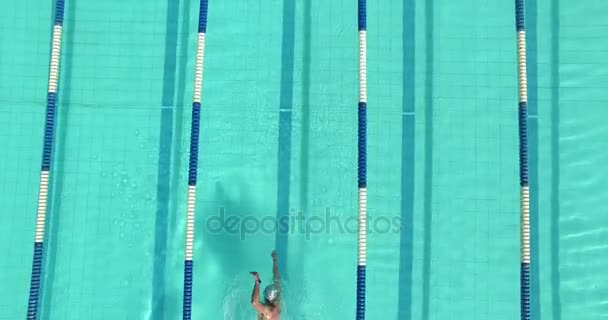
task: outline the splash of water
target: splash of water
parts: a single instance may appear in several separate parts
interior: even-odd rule
[[[249,302],[247,299],[248,294],[246,290],[238,281],[235,277],[232,281],[228,287],[225,295],[223,300],[223,304],[222,308],[224,317],[223,318],[227,320],[248,319],[255,319],[254,315],[250,312],[253,310],[248,310],[249,306]]]

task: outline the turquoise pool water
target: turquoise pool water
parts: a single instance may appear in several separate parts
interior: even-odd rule
[[[356,1],[210,0],[205,67],[196,228],[193,319],[254,319],[249,302],[253,282],[248,272],[257,269],[266,284],[271,278],[270,250],[279,246],[285,287],[285,319],[353,319],[355,310],[356,236],[349,228],[357,212],[356,158],[357,48]],[[519,314],[519,211],[516,62],[513,1],[388,0],[368,3],[368,175],[369,211],[367,319],[516,319]],[[188,149],[198,1],[66,0],[55,148],[46,243],[41,319],[176,319],[181,318]],[[608,215],[602,205],[606,202],[608,118],[608,25],[602,20],[608,13],[606,1],[527,0],[532,210],[532,295],[533,319],[608,320]],[[48,74],[53,1],[31,0],[4,3],[0,16],[0,239],[0,319],[12,320],[26,315],[31,266]],[[277,240],[271,226],[279,211],[302,217],[302,227]]]

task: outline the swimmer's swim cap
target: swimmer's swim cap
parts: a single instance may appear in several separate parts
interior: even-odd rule
[[[279,294],[279,290],[278,287],[273,284],[269,284],[264,290],[264,296],[267,301],[275,301]]]

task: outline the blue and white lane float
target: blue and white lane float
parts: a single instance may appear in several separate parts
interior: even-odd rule
[[[359,43],[359,93],[358,116],[358,206],[359,210],[358,215],[358,255],[357,278],[356,307],[356,320],[365,320],[366,284],[367,222],[367,192],[366,169],[367,164],[366,157],[366,137],[367,81],[366,52],[367,43],[366,36],[366,0],[358,0],[358,21]]]
[[[531,305],[530,296],[531,292],[530,265],[531,261],[530,252],[530,195],[529,184],[528,163],[527,102],[527,76],[526,53],[525,14],[524,10],[525,6],[525,0],[516,0],[515,4],[516,8],[517,52],[518,70],[519,106],[519,152],[520,170],[521,204],[521,247],[520,298],[521,320],[531,320]]]
[[[208,1],[206,0],[201,0],[199,10],[198,36],[195,67],[194,91],[193,96],[191,128],[190,148],[188,178],[187,212],[186,223],[185,257],[184,272],[183,305],[183,320],[190,320],[192,316],[193,267],[194,239],[195,216],[197,173],[199,141],[200,119],[202,87],[204,59]]]
[[[31,276],[27,315],[27,320],[36,320],[38,317],[39,302],[41,293],[41,283],[43,268],[44,244],[47,207],[49,196],[49,186],[52,152],[54,141],[55,123],[57,100],[57,91],[59,75],[61,48],[62,30],[64,11],[64,0],[56,0],[52,39],[48,86],[43,148],[42,161],[39,188],[36,220],[34,249]]]

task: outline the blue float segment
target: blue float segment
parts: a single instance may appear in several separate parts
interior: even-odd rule
[[[525,14],[524,7],[525,5],[523,0],[516,0],[515,2],[516,16],[516,25],[517,31],[523,31],[525,27]]]
[[[360,102],[358,109],[358,185],[360,189],[366,187],[366,183],[367,173],[366,168],[367,164],[366,157],[366,130],[367,126],[366,113],[367,106],[365,102]]]
[[[529,182],[528,163],[528,140],[527,117],[527,106],[525,102],[519,102],[519,142],[520,164],[520,186],[528,186]]]
[[[197,179],[198,155],[199,142],[200,120],[200,114],[201,106],[199,102],[194,102],[192,110],[191,135],[190,148],[189,167],[188,184],[195,187]]]
[[[198,32],[206,33],[207,23],[207,18],[208,0],[202,0],[200,1],[199,14],[199,23]]]
[[[366,280],[366,266],[358,265],[357,270],[357,290],[356,313],[356,320],[363,320],[365,317],[365,302]]]
[[[54,137],[54,130],[56,110],[56,93],[47,93],[47,106],[45,116],[45,121],[44,136],[43,147],[42,164],[41,169],[44,171],[49,171],[51,164],[52,148]]]
[[[184,271],[184,279],[183,302],[183,320],[191,320],[192,298],[193,276],[193,261],[189,260],[185,260]]]
[[[56,25],[60,25],[60,27],[63,23],[64,13],[64,0],[56,0],[55,11],[55,15],[54,24]]]
[[[359,31],[365,31],[366,29],[366,0],[358,0],[358,27]]]
[[[32,267],[30,288],[28,304],[27,320],[36,320],[37,318],[38,304],[40,292],[41,277],[42,271],[43,247],[43,243],[37,241],[34,246],[34,250]]]
[[[522,263],[521,266],[520,282],[521,288],[521,320],[531,320],[530,284],[530,263]]]

